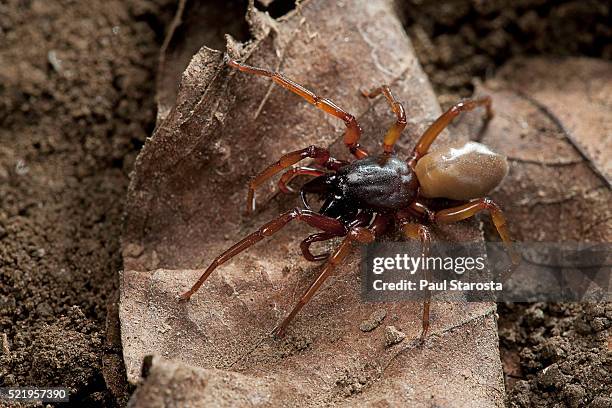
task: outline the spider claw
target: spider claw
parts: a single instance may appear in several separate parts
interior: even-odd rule
[[[271,333],[273,336],[279,339],[284,337],[285,335],[285,331],[284,327],[280,326],[276,326]]]
[[[426,339],[428,335],[429,327],[424,327],[419,338],[419,344],[422,345],[424,344]]]
[[[183,303],[189,301],[192,294],[191,291],[187,291],[187,292],[177,296],[179,302]]]

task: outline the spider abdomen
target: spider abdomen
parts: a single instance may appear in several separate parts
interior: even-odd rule
[[[500,184],[508,171],[508,165],[505,157],[494,152],[485,145],[474,142],[456,142],[424,155],[418,162],[415,169],[420,185],[420,194],[429,198],[443,197],[458,200],[468,200],[484,196]]]
[[[341,201],[356,208],[374,210],[380,212],[395,210],[407,207],[413,202],[416,197],[418,189],[418,182],[415,174],[406,162],[394,156],[381,155],[381,156],[368,157],[358,160],[338,170],[333,183],[333,192]]]

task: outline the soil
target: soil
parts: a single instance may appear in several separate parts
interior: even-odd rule
[[[0,386],[33,385],[64,385],[69,387],[71,404],[75,406],[113,406],[114,398],[109,394],[102,375],[102,355],[107,352],[104,341],[107,303],[117,298],[117,271],[121,269],[120,240],[123,198],[127,188],[129,172],[138,151],[153,128],[155,116],[153,86],[158,52],[163,28],[165,7],[163,3],[132,1],[80,2],[42,1],[7,1],[0,4],[0,212],[0,331],[7,336],[8,353],[0,356]]]
[[[120,250],[123,202],[135,157],[155,123],[155,78],[159,48],[174,11],[172,0],[86,2],[9,0],[0,3],[0,234],[0,331],[7,336],[0,362],[0,386],[25,385],[68,385],[71,389],[71,406],[123,406],[126,397],[110,391],[103,375],[103,358],[118,351],[106,339],[107,306],[117,298],[117,271],[122,269]],[[486,79],[511,56],[536,54],[581,55],[610,59],[612,55],[611,29],[607,23],[610,10],[605,1],[579,1],[557,2],[541,0],[503,1],[414,1],[405,5],[406,27],[444,107],[473,91],[474,81]],[[518,304],[500,307],[500,336],[511,406],[580,406],[583,400],[595,407],[611,406],[610,389],[600,389],[611,371],[612,359],[598,348],[601,333],[611,325],[612,311],[608,305]],[[280,14],[290,8],[292,2],[280,1],[274,12]]]
[[[611,389],[612,356],[608,349],[609,341],[606,329],[612,327],[612,304],[591,304],[537,303],[527,305],[523,304],[504,304],[499,308],[500,317],[499,326],[500,342],[506,377],[509,406],[514,407],[550,406],[589,407],[612,407]]]
[[[406,19],[405,24],[420,61],[435,89],[443,108],[455,102],[458,98],[471,96],[475,82],[493,77],[497,68],[513,57],[528,55],[547,55],[564,56],[577,55],[608,59],[612,59],[612,30],[608,22],[610,7],[605,1],[497,0],[489,1],[455,0],[441,2],[416,0],[403,2]]]

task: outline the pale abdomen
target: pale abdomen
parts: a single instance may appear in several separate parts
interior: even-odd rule
[[[499,185],[508,171],[508,165],[505,157],[492,151],[484,145],[474,142],[462,143],[454,143],[431,152],[422,157],[417,163],[415,171],[420,184],[421,195],[430,198],[443,197],[458,200],[467,200],[484,196]]]

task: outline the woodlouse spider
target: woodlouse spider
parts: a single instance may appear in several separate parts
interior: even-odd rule
[[[388,86],[384,85],[370,92],[363,92],[364,96],[371,98],[383,94],[397,119],[384,136],[382,153],[371,156],[359,145],[361,129],[354,116],[346,112],[329,99],[321,98],[279,73],[246,65],[233,60],[226,60],[229,66],[246,73],[268,77],[282,87],[300,96],[319,109],[344,121],[346,128],[344,143],[357,160],[350,162],[334,159],[326,148],[311,146],[286,154],[252,179],[249,184],[247,200],[247,213],[255,209],[255,189],[276,174],[285,170],[278,183],[280,189],[285,192],[292,191],[287,184],[296,176],[304,175],[315,177],[302,187],[300,193],[305,208],[298,207],[283,213],[237,243],[214,259],[192,288],[179,297],[184,301],[189,300],[217,267],[266,237],[270,236],[294,220],[302,221],[319,230],[302,241],[300,250],[308,261],[327,261],[320,273],[289,314],[273,332],[278,336],[283,336],[289,323],[328,278],[336,266],[346,258],[350,251],[353,243],[370,243],[391,226],[399,227],[406,238],[420,241],[423,255],[428,255],[431,237],[427,223],[453,223],[469,218],[484,210],[488,211],[498,232],[514,259],[510,237],[502,211],[492,200],[482,197],[498,185],[508,171],[506,159],[481,144],[473,142],[454,144],[429,152],[429,148],[441,131],[462,112],[469,111],[481,106],[486,108],[487,119],[492,118],[491,99],[487,97],[459,102],[444,113],[426,130],[407,159],[401,159],[394,152],[394,145],[407,124],[403,105],[395,99]],[[311,243],[328,240],[337,237],[345,237],[333,253],[313,255],[310,250]],[[426,295],[423,308],[421,339],[425,337],[429,328],[430,295]],[[433,210],[434,198],[443,198],[461,201],[450,208]],[[318,194],[324,204],[316,211],[311,208],[306,199],[306,194]],[[291,167],[307,157],[314,160],[314,167]]]

